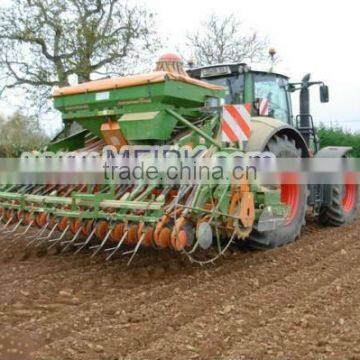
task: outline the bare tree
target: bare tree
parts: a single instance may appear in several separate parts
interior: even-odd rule
[[[259,62],[265,59],[267,55],[267,50],[268,43],[267,39],[259,37],[256,32],[249,33],[245,32],[240,21],[232,14],[228,16],[222,17],[212,14],[208,19],[201,24],[201,30],[187,35],[190,50],[195,58],[196,64],[200,66],[228,62]]]
[[[11,5],[6,8],[0,9],[0,72],[5,75],[0,80],[3,85],[0,89],[0,95],[3,90],[21,87],[32,90],[44,101],[44,96],[48,95],[51,87],[69,85],[69,75],[77,75],[79,82],[90,80],[92,74],[123,74],[129,72],[141,62],[145,61],[159,43],[154,28],[153,14],[140,7],[130,5],[124,0],[12,0]]]

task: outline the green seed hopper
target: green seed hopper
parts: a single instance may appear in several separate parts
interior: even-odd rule
[[[223,88],[183,76],[164,72],[156,72],[149,74],[123,78],[99,80],[73,87],[59,89],[54,92],[54,105],[62,114],[64,122],[75,121],[94,135],[102,137],[101,125],[109,120],[118,122],[124,138],[129,142],[148,140],[154,140],[165,141],[170,139],[179,119],[168,111],[173,110],[182,116],[195,118],[199,116],[199,108],[203,107],[208,98],[224,98],[224,92]]]

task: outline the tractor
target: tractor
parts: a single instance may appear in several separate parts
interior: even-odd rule
[[[278,157],[290,157],[344,158],[353,149],[349,147],[329,147],[321,149],[310,110],[310,87],[320,85],[320,103],[329,103],[329,87],[320,81],[310,81],[311,74],[307,74],[299,83],[291,83],[288,77],[278,73],[251,70],[247,64],[240,63],[209,66],[188,70],[189,76],[223,86],[227,89],[225,99],[227,103],[235,104],[240,103],[252,103],[251,136],[245,151],[270,151]],[[281,188],[282,201],[291,206],[289,223],[273,231],[260,233],[255,230],[251,233],[247,241],[250,246],[257,248],[274,248],[294,241],[300,234],[301,229],[305,224],[305,213],[308,208],[312,208],[314,213],[323,225],[341,226],[353,220],[357,213],[359,198],[358,185],[351,183],[345,184],[332,184],[308,185],[284,184]],[[299,100],[300,110],[295,117],[292,107],[291,93],[300,92]]]

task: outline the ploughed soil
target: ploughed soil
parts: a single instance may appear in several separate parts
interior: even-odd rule
[[[191,263],[181,255],[168,252],[142,249],[131,265],[127,266],[128,256],[118,256],[108,263],[101,254],[91,260],[89,251],[83,251],[75,256],[71,251],[63,253],[34,244],[26,248],[26,239],[13,240],[7,234],[0,234],[0,360],[25,359],[46,360],[184,359],[360,359],[360,220],[342,228],[325,228],[309,220],[300,240],[286,247],[266,252],[232,249],[213,265],[201,267]]]

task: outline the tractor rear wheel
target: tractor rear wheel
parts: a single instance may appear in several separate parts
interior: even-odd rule
[[[280,185],[281,191],[281,201],[289,206],[289,212],[284,224],[273,230],[262,232],[260,232],[255,228],[250,235],[247,241],[247,245],[253,248],[260,249],[269,249],[276,248],[295,241],[300,235],[301,229],[305,224],[305,216],[307,205],[307,187],[305,184],[289,183],[286,182]],[[265,150],[271,152],[278,158],[301,158],[302,154],[302,150],[296,147],[295,141],[286,137],[274,136],[269,142]]]
[[[332,185],[332,201],[330,205],[321,207],[319,215],[319,220],[323,225],[341,226],[353,221],[357,213],[359,206],[359,187],[357,184],[353,184],[349,182],[342,185],[336,184]]]

